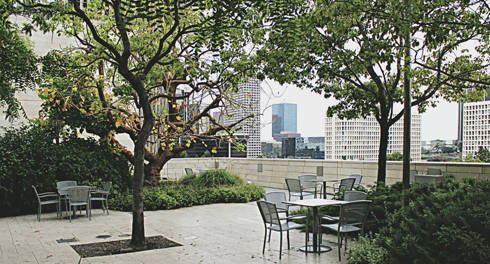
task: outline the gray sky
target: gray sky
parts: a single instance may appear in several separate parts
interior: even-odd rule
[[[336,102],[334,99],[324,99],[322,95],[319,95],[308,90],[302,90],[294,86],[281,86],[277,83],[270,81],[261,83],[262,88],[264,92],[261,95],[261,106],[263,113],[261,120],[262,126],[261,135],[262,141],[267,141],[272,140],[272,127],[271,123],[272,117],[272,109],[270,105],[280,103],[293,103],[297,104],[298,121],[298,131],[304,137],[324,136],[324,130],[325,114],[328,107]],[[453,140],[457,139],[457,111],[458,107],[457,103],[451,103],[441,100],[436,108],[429,108],[426,113],[422,114],[422,140],[433,140],[437,139],[448,140]],[[412,108],[412,114],[418,113],[416,108]]]

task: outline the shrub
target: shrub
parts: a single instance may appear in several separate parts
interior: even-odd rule
[[[194,172],[193,174],[185,175],[178,180],[177,183],[183,185],[193,185],[197,176]],[[161,183],[163,183],[162,181]]]
[[[144,210],[165,210],[174,209],[182,207],[189,207],[195,205],[199,205],[215,203],[243,203],[261,199],[266,192],[263,188],[254,184],[244,184],[229,186],[208,187],[197,184],[184,185],[181,181],[176,182],[172,181],[167,181],[162,183],[157,187],[149,187],[145,188],[143,193],[144,205]],[[108,202],[111,209],[126,211],[131,211],[132,205],[132,194],[130,190],[111,196]],[[192,175],[188,175],[180,179],[184,182],[188,181],[183,179],[192,179]]]
[[[231,186],[236,185],[244,184],[243,179],[239,175],[230,173],[230,172],[223,170],[208,170],[199,174],[199,175],[195,180],[195,184],[205,187]]]
[[[398,210],[386,212],[387,217],[384,226],[379,229],[379,235],[362,238],[356,246],[351,247],[350,254],[356,258],[349,259],[349,263],[372,263],[370,262],[360,262],[358,257],[367,249],[383,248],[384,260],[373,263],[490,263],[490,222],[487,215],[490,208],[490,180],[465,179],[461,182],[454,181],[453,177],[447,177],[446,181],[439,184],[437,190],[431,183],[413,183],[411,187],[404,195],[408,196],[410,201],[409,205]]]
[[[93,139],[67,138],[58,145],[53,143],[54,135],[51,131],[32,126],[16,129],[10,128],[5,130],[5,134],[0,139],[0,190],[0,216],[24,214],[37,212],[37,200],[31,185],[36,186],[38,192],[56,191],[56,181],[67,180],[77,180],[79,185],[84,184],[90,185],[96,188],[103,188],[105,181],[109,180],[113,182],[113,190],[117,192],[129,188],[131,184],[130,166],[125,158],[114,148]]]

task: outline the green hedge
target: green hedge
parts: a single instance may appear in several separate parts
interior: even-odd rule
[[[38,192],[56,191],[56,181],[69,180],[77,180],[79,185],[89,185],[95,188],[103,188],[105,181],[109,180],[113,182],[113,189],[115,193],[128,189],[131,185],[130,164],[116,149],[92,139],[69,138],[64,140],[57,146],[54,142],[54,132],[36,127],[24,127],[19,129],[6,129],[4,135],[0,137],[0,216],[34,213],[37,211],[37,200],[31,185],[36,186]]]
[[[391,210],[384,210],[386,217],[378,222],[379,232],[360,239],[358,243],[353,245],[349,252],[348,263],[490,263],[490,219],[488,215],[490,208],[490,180],[465,179],[461,182],[456,181],[451,177],[447,177],[445,182],[438,184],[438,189],[429,183],[413,183],[410,189],[405,193],[409,198],[410,202],[407,207]],[[384,195],[389,198],[393,195],[387,191]],[[373,225],[377,220],[373,217],[371,221]],[[383,187],[384,191],[392,189]]]
[[[265,193],[264,189],[254,184],[246,184],[238,175],[219,170],[210,170],[198,175],[193,174],[184,176],[178,181],[169,181],[161,182],[160,186],[156,187],[146,187],[143,192],[144,202],[144,210],[166,210],[205,204],[218,203],[244,203],[261,199]],[[111,209],[117,210],[128,211],[132,211],[132,191],[127,191],[111,197],[108,202]]]

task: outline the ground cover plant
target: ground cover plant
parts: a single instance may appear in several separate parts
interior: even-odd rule
[[[263,188],[255,184],[246,184],[239,175],[222,170],[208,170],[198,175],[196,174],[187,175],[176,181],[162,181],[157,187],[147,187],[143,190],[144,210],[166,210],[205,204],[218,203],[244,203],[261,199],[266,192]],[[132,203],[132,194],[129,190],[110,197],[108,202],[111,209],[126,211],[131,211]]]
[[[56,191],[56,181],[69,180],[75,180],[80,185],[88,185],[94,188],[103,189],[105,181],[113,181],[111,195],[130,188],[131,182],[130,165],[117,149],[110,145],[92,138],[82,139],[75,136],[65,137],[59,145],[54,143],[55,133],[49,129],[43,129],[36,126],[27,126],[17,129],[6,129],[0,139],[0,189],[0,216],[14,215],[34,213],[37,211],[37,199],[31,185],[35,186],[39,192]],[[55,209],[53,208],[43,207],[43,212]]]

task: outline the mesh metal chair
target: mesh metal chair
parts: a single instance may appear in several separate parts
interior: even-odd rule
[[[102,203],[102,207],[104,213],[107,209],[107,215],[109,215],[108,204],[108,195],[109,195],[112,184],[112,182],[111,181],[107,181],[105,184],[104,190],[91,190],[91,194],[90,201],[101,201]],[[92,205],[90,205],[90,208],[92,208]],[[104,204],[105,201],[105,206]]]
[[[193,170],[190,168],[185,168],[185,171],[186,175],[194,174]]]
[[[290,248],[289,230],[296,229],[304,228],[306,226],[302,224],[297,224],[293,222],[288,222],[282,223],[279,217],[277,209],[275,204],[270,202],[264,201],[257,201],[257,204],[264,223],[265,231],[263,246],[263,255],[265,252],[265,246],[267,239],[267,230],[280,232],[280,250],[279,259],[281,259],[282,251],[282,232],[286,231],[287,235],[288,249]]]
[[[72,187],[67,188],[68,195],[68,199],[69,207],[71,209],[72,207],[81,206],[86,206],[86,210],[87,218],[88,216],[90,221],[91,219],[90,197],[90,193],[91,187],[87,186],[76,186]],[[70,221],[71,223],[72,214],[68,214],[70,215]]]
[[[266,193],[264,196],[264,200],[268,202],[274,203],[276,206],[277,212],[286,214],[286,216],[284,217],[280,217],[280,220],[287,220],[289,221],[301,219],[307,219],[308,224],[308,220],[307,215],[303,214],[301,214],[289,216],[289,205],[284,203],[283,202],[287,201],[285,192],[269,192],[271,193]],[[269,243],[270,241],[271,229],[269,232]],[[308,232],[308,230],[305,231]]]
[[[308,180],[315,180],[318,178],[317,175],[302,175],[298,176],[298,178],[300,181],[301,186],[303,191],[307,189],[314,189],[314,198],[318,197],[317,196],[317,189],[318,183],[310,181]],[[320,186],[320,190],[322,189]]]
[[[60,181],[56,183],[57,185],[57,189],[58,189],[60,205],[62,200],[65,202],[65,211],[68,212],[67,201],[68,194],[67,189],[69,187],[77,186],[77,182],[75,181]]]
[[[32,187],[34,190],[38,200],[38,211],[37,218],[39,222],[41,218],[42,205],[46,205],[51,204],[56,204],[57,213],[57,217],[61,214],[59,204],[59,196],[57,193],[53,192],[38,193],[36,188],[32,184]]]
[[[337,193],[343,190],[351,191],[353,187],[355,180],[355,178],[343,178],[345,179],[341,179],[341,181],[339,187],[334,187],[336,186],[330,187],[332,186],[327,186],[327,188],[333,188],[333,192],[327,192],[328,195],[331,195],[336,196]]]
[[[198,170],[200,174],[201,173],[205,171],[210,170],[205,166],[198,166]]]
[[[303,190],[299,179],[291,178],[285,178],[288,189],[289,195],[289,200],[291,200],[291,196],[299,196],[301,201],[304,198],[302,197],[310,195],[314,195],[312,192],[304,191]]]
[[[366,200],[367,198],[367,193],[359,191],[346,191],[344,194],[344,201],[351,201]],[[339,220],[339,216],[335,216],[323,215],[320,219],[332,221],[337,221]]]
[[[294,220],[307,218],[307,215],[301,214],[297,215],[289,216],[289,205],[284,203],[285,201],[289,201],[286,199],[286,194],[283,192],[269,192],[271,193],[266,193],[264,196],[264,200],[268,202],[274,203],[279,214],[280,213],[285,213],[287,217],[282,217],[281,220]]]
[[[369,208],[372,201],[366,200],[361,200],[359,201],[355,201],[341,205],[340,215],[338,223],[330,224],[324,224],[320,225],[320,234],[322,228],[324,228],[337,232],[338,238],[338,247],[339,261],[341,261],[341,250],[343,237],[345,237],[345,245],[344,252],[346,251],[347,245],[347,233],[359,232],[364,236],[364,223],[366,219]]]
[[[355,178],[354,187],[358,187],[360,184],[362,180],[363,176],[364,175],[358,174],[354,174],[350,175],[351,178]]]

